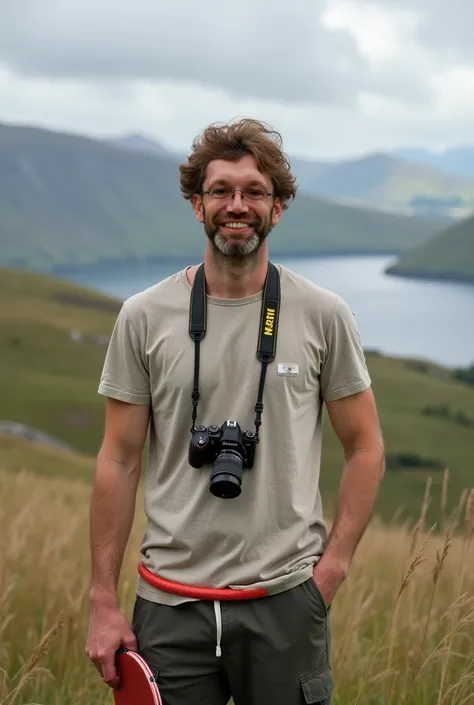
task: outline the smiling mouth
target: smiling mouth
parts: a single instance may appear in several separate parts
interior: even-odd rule
[[[252,223],[240,221],[226,221],[221,223],[221,227],[232,230],[237,231],[245,230],[254,228]]]

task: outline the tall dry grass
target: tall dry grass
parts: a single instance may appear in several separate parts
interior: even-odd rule
[[[474,702],[474,572],[473,567],[474,491],[466,492],[460,500],[457,516],[444,518],[446,483],[440,499],[431,497],[429,484],[417,527],[383,526],[375,518],[360,544],[350,575],[338,594],[332,612],[332,658],[335,681],[334,705],[461,705]],[[113,703],[112,695],[84,654],[88,624],[87,594],[89,571],[88,526],[89,488],[82,483],[41,478],[26,473],[19,475],[0,474],[0,705],[65,705]],[[122,606],[129,617],[133,606],[138,548],[144,524],[140,494],[136,521],[125,559],[121,589]],[[425,516],[429,501],[440,502],[440,531],[426,525]]]

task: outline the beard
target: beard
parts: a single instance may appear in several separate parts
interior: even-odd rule
[[[220,229],[221,220],[210,220],[204,211],[204,228],[208,238],[213,246],[215,252],[221,257],[235,262],[239,262],[243,263],[255,258],[259,250],[265,241],[272,229],[271,220],[271,214],[264,221],[255,218],[252,222],[253,231],[251,235],[245,239],[239,240],[229,240],[221,234]],[[230,220],[239,221],[241,218],[229,215],[225,220]]]

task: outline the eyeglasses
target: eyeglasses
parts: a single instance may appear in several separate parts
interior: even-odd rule
[[[241,193],[242,199],[253,201],[260,201],[266,198],[265,197],[274,195],[273,192],[268,192],[263,189],[252,187],[253,188],[235,189],[224,187],[215,187],[201,192],[203,194],[208,194],[211,198],[219,200],[225,200],[229,199],[233,200],[237,191]]]

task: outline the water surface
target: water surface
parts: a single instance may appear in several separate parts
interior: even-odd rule
[[[415,280],[384,275],[384,270],[393,258],[375,256],[349,256],[316,258],[274,259],[314,282],[340,294],[350,305],[356,316],[365,348],[377,348],[382,353],[423,358],[450,366],[467,366],[474,363],[474,286],[469,284]],[[107,269],[90,272],[78,272],[69,278],[117,297],[122,300],[164,278],[189,263],[174,263],[121,266],[115,270]]]

